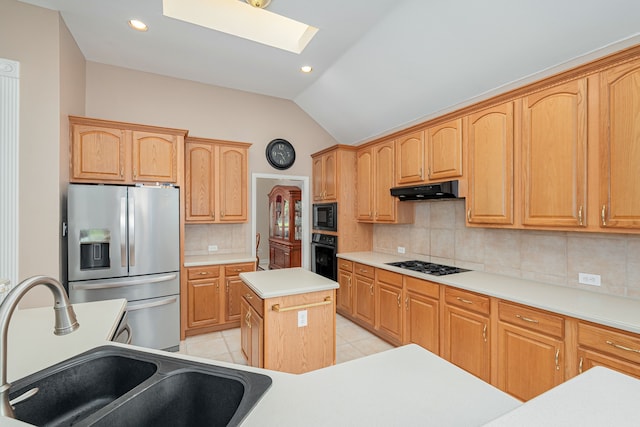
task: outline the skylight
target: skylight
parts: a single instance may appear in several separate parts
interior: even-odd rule
[[[163,0],[163,14],[169,17],[198,25],[295,53],[301,53],[319,29],[296,21],[260,8],[253,7],[246,3],[236,0]]]

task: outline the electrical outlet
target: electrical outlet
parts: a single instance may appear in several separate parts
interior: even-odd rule
[[[405,247],[399,246],[397,248],[397,252],[401,254],[405,254]]]
[[[600,286],[601,284],[601,276],[596,274],[579,273],[579,283],[582,284],[594,286]]]
[[[208,251],[210,252],[214,252],[218,251],[218,246],[216,245],[209,245],[208,247]]]
[[[298,311],[298,327],[302,327],[307,326],[308,317],[307,316],[307,310],[301,310],[303,311]]]

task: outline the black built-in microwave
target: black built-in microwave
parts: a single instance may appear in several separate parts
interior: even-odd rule
[[[323,203],[319,204],[313,204],[313,224],[312,228],[316,230],[333,231],[337,231],[337,203]]]

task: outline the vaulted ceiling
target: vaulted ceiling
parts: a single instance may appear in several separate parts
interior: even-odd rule
[[[459,0],[437,1],[413,0],[272,0],[267,10],[317,27],[319,31],[300,55],[164,16],[162,0],[20,0],[25,2],[59,11],[87,60],[293,100],[342,144],[357,144],[419,122],[609,53],[640,43],[640,2],[636,0]],[[126,25],[131,18],[143,20],[150,28],[146,33],[135,32]],[[314,72],[305,75],[298,70],[303,65],[311,65]]]

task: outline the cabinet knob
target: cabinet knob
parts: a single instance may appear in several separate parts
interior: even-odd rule
[[[123,177],[124,175],[124,170],[121,166],[120,171],[120,177]]]
[[[560,350],[561,349],[557,348],[555,354],[555,366],[557,371],[561,370],[560,369],[559,362],[559,358]]]
[[[134,178],[137,177],[137,170],[135,166],[133,169],[133,174]]]
[[[578,221],[580,226],[583,226],[583,207],[582,204],[579,208],[578,213]]]
[[[482,333],[483,339],[486,344],[487,340],[487,324],[485,323],[483,327],[483,329]]]
[[[467,222],[471,223],[469,222],[471,222],[471,214],[470,207],[467,211]]]
[[[249,300],[251,300],[253,298],[251,294],[247,293],[246,295],[245,293],[245,298]]]
[[[602,226],[606,226],[607,225],[606,220],[606,205],[603,205],[601,211],[601,216]]]

